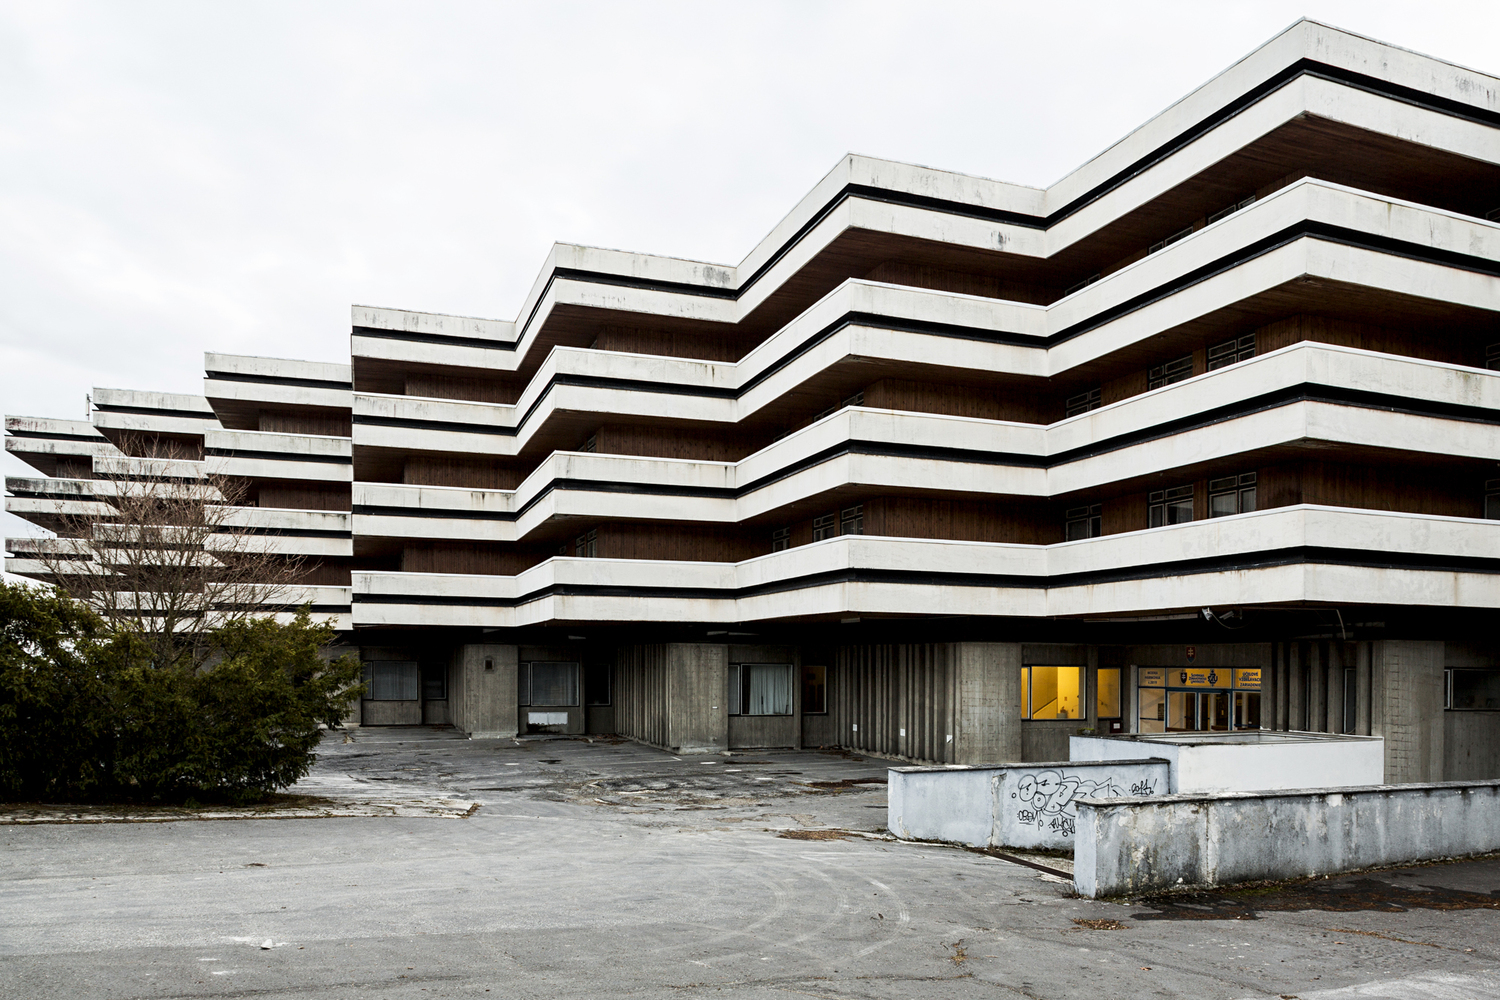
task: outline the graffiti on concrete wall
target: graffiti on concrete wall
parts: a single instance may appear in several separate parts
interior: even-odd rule
[[[1128,793],[1112,777],[1090,778],[1081,773],[1051,769],[1020,775],[1011,794],[1015,802],[1017,823],[1071,838],[1075,832],[1077,816],[1076,799],[1093,797],[1118,797]],[[1131,784],[1129,795],[1155,795],[1156,778],[1146,778]]]

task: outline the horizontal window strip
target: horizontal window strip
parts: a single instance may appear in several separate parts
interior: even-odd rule
[[[1500,125],[1500,113],[1384,81],[1375,77],[1309,59],[1302,59],[1232,100],[1045,217],[865,185],[847,184],[791,236],[749,277],[735,289],[668,280],[634,278],[623,275],[579,269],[555,268],[513,342],[481,342],[485,346],[514,351],[525,337],[554,280],[558,277],[601,284],[736,300],[745,294],[845,200],[855,197],[1034,229],[1045,229],[1064,220],[1137,177],[1288,84],[1306,76],[1354,88],[1438,113],[1494,127]],[[422,337],[434,343],[475,340],[475,338]]]
[[[212,411],[190,411],[160,408],[106,404],[102,404],[95,401],[92,406],[99,412],[138,415],[143,415],[211,421],[217,423],[217,415]]]
[[[101,434],[89,435],[57,433],[50,433],[42,431],[20,430],[13,429],[5,431],[9,438],[32,440],[50,440],[83,442],[109,445],[110,441]]]
[[[696,600],[737,600],[839,584],[864,583],[919,586],[1009,589],[1051,589],[1303,565],[1333,565],[1373,569],[1500,574],[1500,559],[1468,556],[1435,556],[1429,553],[1408,554],[1312,546],[1299,546],[1253,553],[1156,563],[1143,566],[1048,576],[928,572],[911,570],[842,569],[741,588],[707,588],[554,584],[513,598],[353,593],[354,604],[478,607],[516,607],[557,596],[608,596]]]
[[[241,449],[215,448],[205,448],[205,455],[209,457],[252,459],[343,465],[351,465],[353,460],[351,455],[316,455],[310,454]]]
[[[221,371],[205,371],[206,379],[220,381],[256,384],[277,385],[292,387],[321,388],[344,390],[352,390],[352,381],[317,379]]]
[[[558,385],[729,399],[739,399],[832,336],[851,325],[959,339],[1043,348],[1067,341],[1301,239],[1312,238],[1500,278],[1500,261],[1434,248],[1305,220],[1185,274],[1049,336],[1035,336],[945,324],[895,320],[864,312],[850,312],[828,324],[737,389],[601,376],[560,375],[552,377],[513,427],[353,414],[354,424],[454,431],[515,436]]]
[[[380,513],[392,516],[433,517],[514,520],[553,489],[568,488],[592,491],[707,497],[736,499],[813,467],[847,455],[897,457],[1023,468],[1051,469],[1151,441],[1297,403],[1314,402],[1500,426],[1500,410],[1464,405],[1416,400],[1408,397],[1303,383],[1135,431],[1111,436],[1099,442],[1049,456],[887,442],[846,441],[838,443],[736,488],[686,487],[575,478],[555,480],[516,512],[441,512],[441,508],[382,507]],[[374,510],[355,506],[354,513],[370,513]]]

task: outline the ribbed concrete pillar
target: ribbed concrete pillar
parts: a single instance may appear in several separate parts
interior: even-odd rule
[[[1439,641],[1380,641],[1373,644],[1372,659],[1381,693],[1379,715],[1372,720],[1374,733],[1385,738],[1385,781],[1389,783],[1443,781],[1444,753],[1444,713],[1443,709],[1444,643]]]
[[[954,689],[954,762],[968,764],[996,763],[1022,760],[1020,706],[1021,645],[1013,643],[955,643],[954,657],[957,667]]]

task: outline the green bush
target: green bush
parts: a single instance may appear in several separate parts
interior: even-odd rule
[[[215,655],[209,667],[197,670],[153,667],[144,646],[127,634],[111,634],[104,622],[73,601],[36,588],[6,585],[0,597],[0,797],[13,800],[253,800],[292,784],[310,770],[322,725],[337,726],[359,688],[359,662],[354,656],[328,661],[320,653],[336,634],[330,625],[314,623],[305,608],[290,623],[256,620],[221,628],[211,634]]]

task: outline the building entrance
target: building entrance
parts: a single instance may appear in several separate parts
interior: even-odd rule
[[[1221,732],[1260,728],[1260,668],[1153,668],[1137,667],[1137,733],[1149,734],[1197,732]]]

